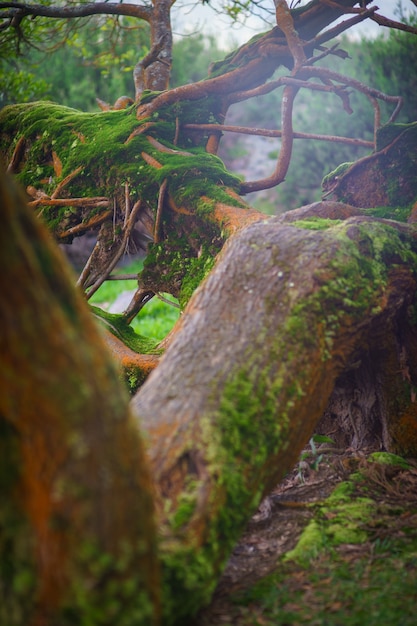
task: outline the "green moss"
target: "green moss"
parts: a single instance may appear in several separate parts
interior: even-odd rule
[[[379,207],[367,209],[364,210],[365,213],[371,216],[379,218],[395,220],[397,221],[406,223],[410,215],[412,206],[408,205],[407,206],[391,207]]]
[[[73,556],[75,565],[80,572],[79,578],[74,577],[73,585],[68,591],[68,600],[62,609],[59,623],[63,626],[72,626],[76,623],[80,626],[105,626],[116,623],[122,626],[148,626],[154,623],[154,611],[148,591],[144,587],[144,575],[139,572],[135,574],[145,548],[140,545],[119,545],[116,554],[111,554],[102,550],[93,539],[89,540],[84,539],[77,547],[76,552]]]
[[[296,227],[309,230],[325,230],[334,226],[338,224],[342,223],[342,220],[336,220],[324,218],[314,217],[309,218],[301,219],[291,224]]]
[[[364,543],[368,537],[367,533],[364,529],[366,522],[371,519],[374,509],[374,501],[368,498],[353,498],[348,496],[346,491],[353,491],[352,487],[344,485],[341,491],[337,488],[323,504],[315,506],[316,510],[315,515],[303,531],[294,549],[286,553],[284,561],[295,561],[301,564],[308,565],[312,560],[316,559],[321,552],[332,550],[339,545],[346,544]]]
[[[289,425],[284,413],[280,419],[276,411],[276,398],[281,388],[281,380],[270,376],[270,371],[256,373],[256,368],[249,368],[231,375],[221,392],[221,399],[217,417],[206,416],[201,419],[204,452],[213,483],[212,502],[207,502],[207,510],[216,512],[207,527],[207,534],[202,545],[192,545],[192,534],[187,535],[186,544],[181,546],[180,535],[174,532],[175,540],[169,535],[166,547],[162,546],[164,581],[164,624],[182,624],[208,602],[214,590],[220,572],[247,520],[248,512],[255,509],[261,499],[265,466],[272,454],[285,447],[285,434]],[[192,521],[198,499],[199,482],[193,482],[179,503],[170,522],[174,531]]]
[[[35,540],[29,523],[18,502],[17,493],[21,468],[21,461],[19,451],[19,437],[15,427],[0,416],[0,489],[2,496],[2,502],[0,508],[0,623],[10,626],[19,626],[30,622],[33,608],[35,604],[37,575],[35,560]]]
[[[119,314],[111,314],[96,306],[92,306],[91,309],[95,316],[104,327],[117,337],[122,340],[124,344],[137,353],[144,354],[160,354],[161,352],[157,347],[157,342],[151,339],[142,336],[136,333],[127,322],[123,315]]]
[[[164,223],[164,228],[171,231],[169,246],[164,243],[158,244],[152,244],[148,246],[148,255],[144,263],[143,271],[139,274],[140,285],[156,288],[160,292],[169,292],[177,298],[181,308],[184,308],[194,291],[211,270],[222,244],[221,240],[215,236],[215,231],[208,226],[201,225],[202,231],[207,237],[204,241],[201,234],[197,233],[196,237],[177,236],[172,228],[170,229],[169,217]],[[211,241],[211,245],[205,242]]]
[[[346,172],[353,164],[353,162],[346,162],[341,164],[334,170],[328,174],[323,178],[322,184],[322,188],[325,190],[329,189],[337,180],[343,176]]]
[[[398,466],[404,469],[410,469],[411,467],[409,463],[405,459],[398,455],[386,452],[375,452],[370,455],[369,458],[370,461],[386,465],[391,465]]]
[[[191,258],[187,259],[187,270],[182,280],[181,289],[179,295],[179,302],[182,309],[184,309],[195,290],[210,272],[214,265],[215,259],[209,251],[203,250],[198,258]]]
[[[397,263],[416,263],[416,257],[407,241],[392,227],[382,223],[355,225],[351,236],[352,225],[341,222],[323,231],[323,255],[329,249],[329,263],[324,265],[323,276],[316,274],[318,287],[305,300],[294,306],[281,336],[269,341],[269,366],[263,367],[257,360],[257,344],[265,342],[265,332],[260,330],[258,338],[252,340],[247,357],[239,360],[243,367],[226,373],[221,389],[213,389],[212,393],[220,397],[217,414],[202,416],[199,423],[202,430],[202,448],[213,483],[217,486],[206,509],[215,511],[203,542],[197,546],[174,543],[164,556],[166,619],[168,624],[181,624],[209,599],[219,572],[245,524],[249,513],[259,504],[265,484],[267,463],[286,449],[291,409],[304,392],[304,378],[310,374],[301,370],[298,379],[289,383],[286,377],[287,362],[298,357],[300,345],[313,345],[326,358],[330,355],[341,318],[362,319],[378,299],[378,286],[382,291],[388,279],[388,271]],[[354,479],[338,487],[329,499],[317,508],[314,517],[299,545],[288,558],[312,558],[324,548],[331,549],[342,543],[364,542],[367,538],[364,525],[375,509],[370,499],[354,496],[355,483]],[[181,505],[177,525],[191,523],[196,512],[193,494]],[[266,314],[274,316],[276,308],[276,301],[266,305]],[[285,340],[285,360],[281,357]],[[181,607],[176,602],[176,595],[181,599]],[[298,286],[294,284],[288,288],[296,290]]]

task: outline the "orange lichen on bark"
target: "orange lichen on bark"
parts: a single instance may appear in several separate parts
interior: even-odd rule
[[[36,406],[31,402],[26,402],[21,407],[21,411],[25,418],[20,424],[21,460],[22,458],[20,496],[22,507],[26,512],[31,523],[36,539],[36,555],[38,582],[37,602],[43,612],[47,612],[53,615],[56,608],[60,603],[68,583],[68,559],[69,553],[68,534],[58,522],[64,518],[61,514],[61,496],[55,489],[57,476],[68,457],[68,450],[66,446],[67,435],[63,424],[56,420],[56,407],[44,405],[42,414],[36,410]],[[52,409],[48,416],[48,408]]]
[[[138,354],[125,345],[122,341],[109,332],[105,336],[105,340],[108,347],[116,359],[124,369],[139,369],[144,375],[148,375],[159,363],[159,356],[150,354]]]
[[[214,209],[214,218],[217,223],[221,224],[222,228],[230,235],[231,235],[241,230],[250,224],[258,221],[267,219],[266,215],[254,209],[245,209],[225,204],[221,202],[217,202]]]
[[[157,614],[159,583],[153,515],[153,490],[140,435],[129,414],[128,397],[117,367],[105,345],[82,295],[73,286],[74,278],[63,257],[50,236],[9,181],[0,181],[0,205],[3,227],[0,233],[1,281],[0,322],[3,331],[0,337],[0,419],[13,433],[16,450],[8,468],[11,476],[9,488],[2,500],[2,507],[16,511],[18,517],[16,527],[6,529],[11,540],[25,544],[24,564],[28,560],[33,566],[34,590],[25,607],[26,623],[31,626],[61,623],[61,610],[67,607],[92,615],[101,603],[113,601],[118,594],[123,598],[123,582],[134,575],[140,597],[148,600],[146,623],[153,623],[150,613]],[[141,612],[137,599],[128,597],[123,609]],[[97,554],[109,559],[105,569],[97,570]],[[20,600],[11,580],[11,604]],[[0,558],[8,558],[7,547],[0,542]],[[131,555],[118,570],[124,550]],[[104,576],[111,582],[101,587]]]

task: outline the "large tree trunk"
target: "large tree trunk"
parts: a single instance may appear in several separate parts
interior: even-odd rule
[[[9,626],[34,626],[82,624],[150,624],[157,623],[159,610],[159,580],[153,512],[153,491],[142,443],[128,410],[128,398],[117,367],[106,349],[86,304],[73,287],[73,278],[55,244],[12,185],[2,177],[0,198],[1,214],[0,244],[1,282],[0,322],[0,478],[2,490],[0,521],[0,623]]]
[[[382,446],[400,453],[417,454],[417,412],[414,389],[417,374],[415,354],[417,336],[413,312],[415,306],[417,242],[405,226],[355,215],[361,211],[334,202],[299,210],[294,225],[285,225],[285,217],[252,224],[228,241],[213,271],[191,299],[180,323],[180,329],[158,366],[131,402],[148,442],[153,475],[159,486],[157,505],[162,531],[162,556],[165,585],[171,600],[165,599],[167,623],[179,623],[209,598],[224,563],[247,520],[262,498],[295,462],[300,451],[311,436],[331,397],[331,407],[349,407],[352,435],[344,444]],[[332,417],[331,431],[337,430],[339,413]],[[320,213],[336,220],[319,218]]]

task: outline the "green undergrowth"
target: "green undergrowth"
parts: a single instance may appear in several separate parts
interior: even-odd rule
[[[139,337],[138,342],[140,347],[142,340],[144,347],[148,346],[151,351],[154,350],[155,344],[163,339],[171,330],[179,317],[179,309],[174,306],[170,305],[156,297],[154,297],[147,303],[131,323],[130,328]],[[99,307],[105,311],[123,292],[130,291],[134,291],[137,287],[137,279],[131,279],[129,280],[118,280],[106,281],[100,288],[91,298],[90,303],[96,307]],[[115,274],[129,274],[138,273],[142,267],[142,261],[137,261],[126,267],[116,270]],[[168,295],[170,294],[163,294],[164,298],[171,300],[176,305],[176,300]],[[127,335],[132,336],[129,330]]]
[[[401,473],[413,468],[403,458],[387,453],[376,453],[369,456],[347,480],[339,484],[324,502],[310,505],[313,517],[301,535],[295,548],[279,559],[276,572],[262,579],[248,590],[234,596],[236,614],[233,623],[239,626],[313,625],[344,626],[376,626],[380,624],[410,626],[415,623],[415,609],[417,582],[417,503],[412,486],[405,496],[392,497],[394,483],[401,491]]]

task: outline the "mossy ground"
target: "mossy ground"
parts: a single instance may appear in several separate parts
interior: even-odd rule
[[[317,471],[311,471],[303,482],[297,481],[298,466],[270,497],[270,511],[266,517],[259,513],[253,519],[232,557],[211,607],[199,616],[196,626],[213,626],[220,623],[229,626],[295,626],[299,624],[345,626],[414,624],[417,580],[417,463],[383,453],[361,455],[347,454],[325,454]]]

